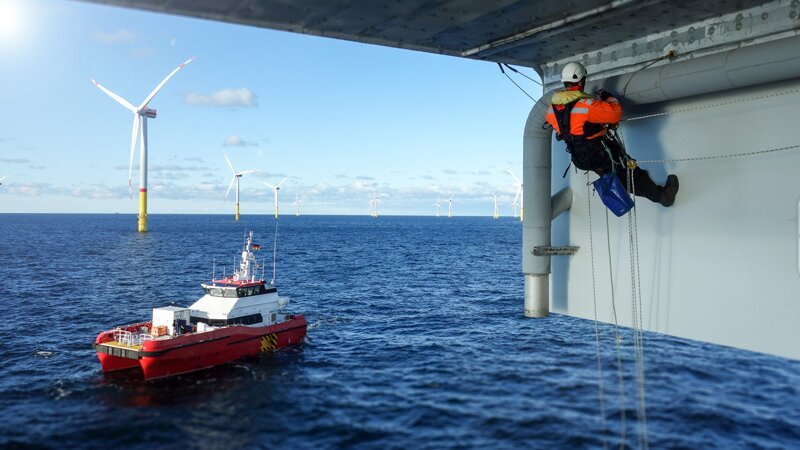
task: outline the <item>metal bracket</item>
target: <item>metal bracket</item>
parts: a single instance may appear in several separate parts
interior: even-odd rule
[[[538,246],[533,248],[532,253],[535,256],[572,256],[578,251],[580,247],[576,246]]]

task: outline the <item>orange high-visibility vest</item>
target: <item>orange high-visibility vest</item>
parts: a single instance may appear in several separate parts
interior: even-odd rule
[[[605,102],[577,89],[566,89],[554,93],[546,115],[546,120],[554,129],[557,133],[561,133],[556,119],[554,110],[563,110],[568,104],[575,102],[570,115],[570,127],[569,134],[586,139],[593,139],[606,134],[606,124],[617,124],[621,119],[622,109],[619,103],[614,97],[609,97]],[[596,125],[587,127],[587,123]]]

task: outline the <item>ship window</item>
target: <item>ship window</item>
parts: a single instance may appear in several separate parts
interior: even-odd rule
[[[220,288],[216,287],[212,287],[210,288],[205,288],[205,293],[212,296],[221,297],[223,296],[223,290]]]
[[[237,297],[237,293],[236,290],[232,289],[224,289],[223,292],[223,296],[226,297],[231,298],[235,298]]]

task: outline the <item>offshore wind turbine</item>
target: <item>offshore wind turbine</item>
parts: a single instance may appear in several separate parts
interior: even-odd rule
[[[280,189],[281,184],[289,177],[284,177],[280,182],[273,186],[274,185],[264,182],[264,184],[272,189],[274,193],[274,213],[276,220],[279,215],[279,209],[278,192]]]
[[[521,221],[523,220],[524,212],[523,189],[523,184],[513,173],[509,168],[507,171],[514,179],[516,183],[516,190],[514,202],[515,208],[515,218],[516,216],[516,206],[520,206],[520,212],[519,216]]]
[[[499,211],[497,199],[497,195],[495,193],[494,198],[494,206],[493,219],[499,219],[500,216]]]
[[[239,213],[240,211],[239,199],[240,193],[240,179],[243,175],[255,172],[255,170],[251,170],[240,172],[236,172],[226,153],[224,156],[233,174],[233,178],[230,183],[225,195],[225,199],[227,199],[229,193],[235,182],[236,187],[235,208],[235,219],[238,223],[240,215]]]
[[[0,178],[0,185],[2,185],[2,181],[6,179],[7,178],[9,177],[7,176]]]
[[[448,218],[452,218],[452,203],[453,195],[451,195],[448,201]]]
[[[440,200],[438,197],[436,201],[433,205],[436,209],[436,217],[439,217],[440,215],[440,211],[441,205]]]
[[[148,108],[149,103],[172,76],[182,68],[194,60],[193,57],[181,64],[166,76],[151,92],[140,105],[136,106],[101,85],[93,79],[91,80],[94,85],[124,107],[133,113],[133,121],[130,151],[129,174],[129,194],[132,199],[132,188],[131,184],[133,159],[138,136],[141,131],[140,157],[139,211],[138,218],[138,232],[147,232],[147,148],[147,118],[153,119],[157,117],[157,110]]]
[[[298,194],[296,194],[296,199],[294,203],[292,204],[296,206],[295,216],[300,216],[300,205],[302,202],[299,198]]]
[[[370,208],[371,206],[371,211],[370,215],[375,218],[378,217],[378,212],[377,208],[380,203],[380,201],[377,197],[376,191],[374,187],[373,191],[373,195],[369,202]]]

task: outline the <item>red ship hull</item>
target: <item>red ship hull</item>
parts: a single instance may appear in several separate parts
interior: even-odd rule
[[[225,327],[202,333],[190,333],[166,339],[152,340],[145,341],[139,348],[115,346],[113,342],[113,330],[100,333],[96,338],[95,347],[104,372],[110,372],[140,367],[146,380],[150,380],[200,370],[243,358],[302,343],[307,332],[307,324],[303,315],[294,315],[288,320],[274,325],[258,327],[241,325]],[[133,331],[146,324],[137,324],[123,327],[124,330]]]

